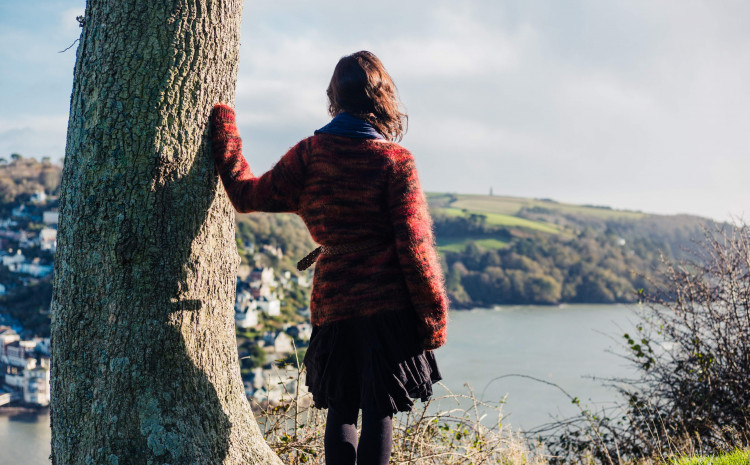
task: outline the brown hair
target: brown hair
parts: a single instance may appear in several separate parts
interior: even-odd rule
[[[397,89],[390,76],[381,62],[373,53],[366,51],[359,51],[340,59],[335,68],[327,92],[329,103],[329,113],[333,117],[340,113],[345,111],[372,124],[378,132],[391,141],[400,141],[407,129],[408,115],[402,111],[402,106],[397,94]]]

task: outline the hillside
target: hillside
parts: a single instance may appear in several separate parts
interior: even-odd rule
[[[430,193],[428,198],[434,218],[436,238],[444,269],[448,291],[455,308],[512,304],[609,303],[637,301],[639,292],[653,291],[658,284],[658,272],[664,265],[662,257],[668,260],[690,258],[695,241],[703,237],[705,227],[715,227],[711,220],[687,215],[667,216],[617,210],[602,206],[565,204],[546,199],[529,199],[512,197]],[[300,219],[294,215],[251,214],[238,216],[238,241],[241,255],[247,263],[257,259],[288,270],[314,246]],[[276,257],[257,253],[264,247],[279,248],[282,253]]]
[[[19,196],[29,196],[43,190],[48,194],[55,194],[59,185],[61,176],[61,166],[52,164],[48,158],[44,158],[41,162],[33,158],[25,158],[18,154],[11,154],[10,161],[4,158],[0,158],[0,202],[4,204],[15,202]]]
[[[662,255],[667,261],[690,258],[695,242],[703,237],[705,228],[715,226],[711,220],[687,215],[656,215],[639,212],[615,210],[604,206],[566,204],[547,199],[530,199],[513,197],[432,193],[427,196],[433,212],[437,242],[443,256],[449,292],[456,306],[508,304],[555,304],[567,302],[592,303],[634,302],[640,290],[649,291],[658,286],[658,270],[664,266]]]

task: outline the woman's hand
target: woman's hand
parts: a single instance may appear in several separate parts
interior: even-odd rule
[[[242,213],[257,211],[278,212],[297,212],[299,195],[304,185],[303,149],[307,147],[307,143],[300,143],[291,149],[270,171],[259,177],[255,176],[242,153],[242,143],[235,119],[235,111],[228,105],[220,103],[213,107],[209,119],[210,140],[213,159],[229,199],[236,210]]]
[[[225,142],[228,138],[233,137],[239,138],[235,120],[235,113],[233,108],[226,104],[222,103],[218,103],[213,108],[210,114],[209,123],[214,159],[216,159],[217,152],[221,152],[220,142]]]

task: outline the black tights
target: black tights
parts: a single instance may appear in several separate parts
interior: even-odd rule
[[[359,465],[388,465],[392,444],[392,415],[386,415],[375,413],[367,409],[362,410],[362,431],[359,443],[357,445],[357,438],[356,423],[359,410],[355,408],[342,409],[329,407],[324,441],[326,465],[354,465],[355,461]]]

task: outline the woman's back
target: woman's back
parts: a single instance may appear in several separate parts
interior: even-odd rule
[[[402,147],[394,143],[321,134],[307,140],[304,188],[300,195],[297,213],[303,218],[315,242],[332,249],[349,247],[354,250],[343,253],[323,253],[317,261],[311,305],[312,323],[319,324],[354,317],[392,311],[411,311],[412,303],[398,254],[396,232],[401,199],[399,193],[406,193],[404,181],[397,177],[398,169],[411,155]]]
[[[393,237],[393,231],[389,218],[387,202],[388,173],[393,160],[406,150],[396,144],[370,139],[358,139],[342,136],[323,134],[310,138],[304,190],[300,197],[298,213],[302,216],[314,240],[320,244],[333,246],[346,243],[360,242],[371,239],[381,239],[385,241]]]

